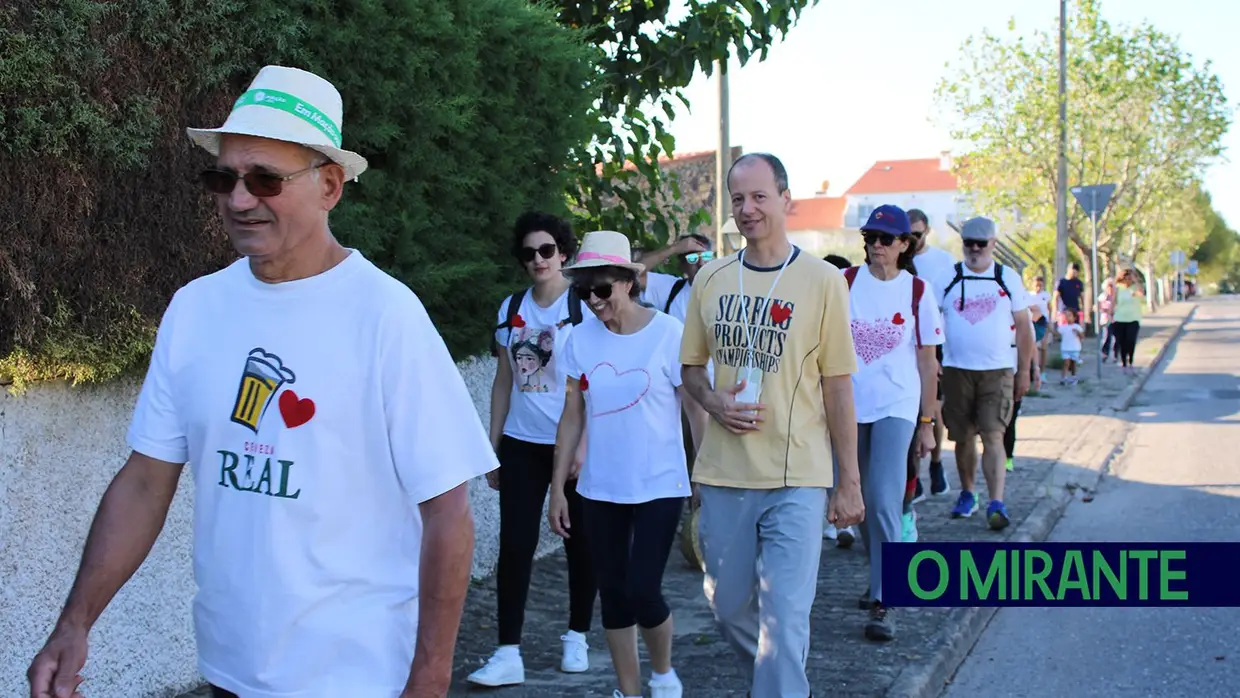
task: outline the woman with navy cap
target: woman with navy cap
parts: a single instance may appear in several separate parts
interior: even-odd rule
[[[860,528],[870,561],[870,587],[860,601],[870,616],[865,628],[866,638],[883,642],[894,638],[894,625],[882,600],[881,552],[884,543],[901,541],[903,508],[908,477],[909,444],[914,442],[921,457],[934,448],[933,416],[937,395],[937,364],[934,347],[943,343],[941,318],[930,283],[915,276],[914,255],[908,217],[900,207],[885,205],[875,209],[862,229],[865,247],[865,264],[844,270],[850,287],[851,328],[859,367],[853,377],[858,425],[858,458],[866,516]]]

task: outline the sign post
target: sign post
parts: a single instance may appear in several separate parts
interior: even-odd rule
[[[1099,185],[1079,186],[1071,188],[1071,193],[1091,219],[1092,235],[1091,262],[1092,268],[1091,279],[1093,306],[1093,321],[1098,349],[1095,359],[1097,377],[1101,379],[1102,336],[1098,296],[1100,286],[1098,276],[1098,218],[1105,211],[1116,188],[1116,184],[1101,184]]]
[[[1184,251],[1180,250],[1171,251],[1170,260],[1174,273],[1174,281],[1175,285],[1173,297],[1175,301],[1179,301],[1183,300],[1183,277],[1184,273],[1183,268],[1186,262],[1186,255]]]

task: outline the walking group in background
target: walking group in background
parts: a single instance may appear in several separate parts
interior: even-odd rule
[[[342,147],[341,97],[328,81],[305,71],[268,65],[255,79],[219,129],[189,129],[188,136],[215,159],[200,176],[241,259],[178,290],[163,319],[127,438],[131,452],[100,503],[69,599],[28,673],[32,698],[72,698],[82,682],[90,628],[147,555],[163,524],[185,462],[194,463],[194,617],[200,668],[215,698],[441,698],[447,695],[474,548],[467,482],[483,474],[500,499],[497,648],[468,681],[490,687],[524,683],[523,623],[543,515],[567,548],[569,599],[559,669],[572,674],[591,670],[587,639],[597,599],[620,698],[643,695],[638,639],[648,648],[651,698],[681,698],[685,689],[675,669],[673,612],[662,594],[663,574],[686,504],[697,509],[706,599],[756,698],[811,697],[806,671],[824,535],[845,545],[858,525],[869,556],[870,582],[858,595],[865,637],[878,642],[895,638],[895,619],[883,601],[881,550],[887,543],[918,539],[914,504],[925,496],[919,466],[929,455],[930,497],[951,492],[940,456],[946,435],[954,442],[959,492],[951,517],[969,519],[981,506],[975,487],[979,458],[987,486],[986,525],[997,531],[1010,525],[1004,495],[1021,399],[1040,379],[1050,314],[1042,278],[1028,294],[1018,273],[994,260],[997,226],[981,216],[962,224],[962,261],[930,244],[926,214],[880,205],[861,228],[864,263],[818,259],[790,243],[785,225],[792,199],[784,165],[769,153],[744,154],[726,175],[733,216],[746,244],[741,251],[720,258],[707,236],[689,235],[656,252],[636,253],[621,233],[594,230],[578,241],[566,220],[533,211],[515,222],[511,252],[532,283],[498,305],[489,431],[483,428],[463,379],[416,295],[332,234],[328,214],[368,163]],[[1124,272],[1101,300],[1118,358],[1129,369],[1141,314],[1135,274]],[[1079,282],[1059,285],[1061,338],[1079,337]],[[680,278],[652,271],[675,255]]]

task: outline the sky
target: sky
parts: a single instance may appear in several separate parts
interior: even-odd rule
[[[1025,34],[1040,28],[1057,31],[1058,0],[823,0],[807,10],[785,40],[772,47],[766,61],[729,69],[730,142],[747,152],[766,151],[778,155],[788,168],[794,198],[813,196],[829,180],[829,195],[840,196],[877,160],[935,157],[952,145],[945,128],[933,122],[935,90],[966,38],[986,30],[1003,35],[1011,18]],[[1223,0],[1103,0],[1102,15],[1114,25],[1147,22],[1176,38],[1198,67],[1208,59],[1222,83],[1230,109],[1240,103],[1240,45],[1229,30],[1240,24],[1240,4]],[[694,109],[680,113],[671,126],[678,153],[717,149],[717,79],[700,74],[685,92]],[[1215,205],[1233,228],[1240,227],[1240,125],[1233,125],[1224,140],[1224,158],[1210,168],[1205,179]]]

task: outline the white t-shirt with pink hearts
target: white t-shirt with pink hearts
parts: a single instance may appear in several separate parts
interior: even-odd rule
[[[994,280],[995,270],[993,264],[978,273],[964,267],[965,280],[959,281],[949,289],[937,291],[947,340],[945,344],[943,366],[975,371],[1007,369],[1015,370],[1015,324],[1013,313],[1026,309],[1032,304],[1019,273],[1005,265],[1002,272],[1002,277],[1010,296]]]
[[[927,280],[917,308],[917,319],[913,317],[913,276],[904,270],[891,280],[883,281],[874,277],[865,264],[858,268],[850,295],[851,329],[855,351],[858,359],[858,371],[852,375],[857,422],[866,424],[890,417],[916,422],[921,398],[921,381],[916,352],[917,339],[915,328],[919,328],[922,345],[929,346],[943,345],[944,337],[933,285]]]
[[[676,389],[682,384],[680,354],[683,325],[678,319],[657,311],[648,324],[636,333],[624,335],[613,333],[603,322],[582,323],[568,338],[562,352],[562,367],[568,376],[586,377],[582,385],[586,404],[587,456],[577,484],[578,494],[592,500],[626,504],[640,503],[663,498],[689,497],[690,487],[684,447],[680,399]]]

